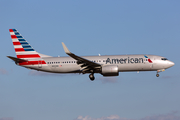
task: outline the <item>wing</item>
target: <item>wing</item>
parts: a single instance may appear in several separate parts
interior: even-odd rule
[[[92,70],[95,71],[101,68],[101,64],[93,62],[93,61],[86,59],[82,57],[76,55],[70,52],[64,43],[62,41],[62,43],[65,53],[76,60],[77,60],[77,64],[83,64],[81,65],[82,71],[82,73],[85,73]]]

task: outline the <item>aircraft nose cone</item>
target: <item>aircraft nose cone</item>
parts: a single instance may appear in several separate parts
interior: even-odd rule
[[[175,63],[170,61],[170,63],[168,63],[172,66],[171,67],[175,65]]]

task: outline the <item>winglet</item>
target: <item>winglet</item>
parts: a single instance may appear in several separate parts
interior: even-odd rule
[[[63,42],[62,41],[62,45],[66,54],[67,54],[71,53]]]

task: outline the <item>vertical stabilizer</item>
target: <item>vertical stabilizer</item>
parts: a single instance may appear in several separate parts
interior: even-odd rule
[[[41,58],[41,57],[38,52],[35,51],[31,46],[24,38],[16,29],[9,29],[9,30],[12,40],[16,54],[17,58],[21,58],[22,59],[27,58],[25,59],[32,58]]]
[[[21,59],[21,61],[17,63],[20,65],[37,65],[46,64],[46,62],[41,58],[41,54],[40,54],[33,49],[33,48],[16,29],[9,29],[9,30],[12,40],[16,55],[18,59]],[[27,61],[22,61],[22,59],[24,59]]]

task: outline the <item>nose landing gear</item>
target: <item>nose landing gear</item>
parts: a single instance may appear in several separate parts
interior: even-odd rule
[[[90,80],[93,81],[94,81],[95,77],[94,78],[94,73],[91,73],[89,76]]]
[[[157,71],[156,77],[159,77],[159,75]]]
[[[157,77],[159,77],[159,74],[157,73],[165,71],[165,69],[160,69],[162,70],[157,70],[156,78]]]

